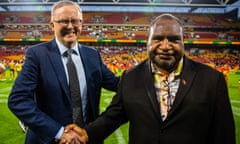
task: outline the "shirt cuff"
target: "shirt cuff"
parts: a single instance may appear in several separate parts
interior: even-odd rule
[[[64,131],[64,127],[61,127],[55,137],[55,139],[60,140],[61,137]]]

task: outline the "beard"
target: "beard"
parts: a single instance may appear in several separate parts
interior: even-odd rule
[[[151,61],[158,67],[161,69],[165,70],[166,71],[171,72],[177,68],[178,64],[178,62],[181,60],[177,58],[176,55],[172,55],[170,58],[166,59],[162,59],[160,55],[154,54],[153,53],[150,57]]]

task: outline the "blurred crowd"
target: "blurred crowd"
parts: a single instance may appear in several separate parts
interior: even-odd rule
[[[116,75],[120,76],[124,70],[134,67],[137,64],[142,61],[147,57],[146,48],[145,44],[117,44],[103,43],[99,44],[95,43],[85,43],[99,50],[103,59],[105,63]],[[198,47],[186,47],[186,55],[192,59],[208,65],[222,72],[227,77],[228,73],[232,71],[236,72],[240,71],[240,58],[239,60],[240,54],[240,50],[236,48],[231,47],[215,46],[209,46],[208,48],[206,47],[196,48]],[[24,62],[25,55],[28,45],[20,46],[22,45],[0,45],[0,63],[3,70],[1,70],[0,79],[3,80],[14,80],[20,71],[22,66]]]

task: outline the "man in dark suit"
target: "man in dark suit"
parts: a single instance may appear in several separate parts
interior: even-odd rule
[[[77,141],[75,132],[64,133],[64,127],[69,124],[73,123],[72,114],[73,113],[72,104],[69,87],[69,78],[66,64],[67,62],[66,51],[69,49],[73,49],[72,59],[75,64],[80,85],[81,101],[83,102],[78,104],[81,105],[83,114],[83,123],[87,124],[97,118],[99,114],[99,104],[101,88],[105,88],[116,92],[119,79],[105,66],[98,51],[92,48],[79,44],[78,41],[82,28],[82,12],[78,4],[67,0],[56,2],[53,7],[51,13],[51,22],[50,24],[54,32],[55,37],[52,41],[36,45],[31,47],[27,50],[25,62],[23,68],[15,82],[9,97],[8,104],[11,111],[23,122],[28,126],[28,130],[25,142],[27,144],[40,144],[55,143],[63,137],[70,137],[73,141]]]
[[[229,99],[227,86],[223,74],[207,66],[189,59],[184,54],[183,27],[179,19],[169,14],[163,14],[158,17],[151,23],[148,44],[148,50],[149,58],[138,65],[136,67],[125,72],[121,77],[117,93],[114,97],[110,105],[104,113],[93,122],[85,127],[88,137],[90,143],[94,143],[102,140],[124,123],[129,122],[129,143],[132,144],[235,144],[235,129],[232,111]],[[74,124],[66,128],[69,129],[79,129]]]

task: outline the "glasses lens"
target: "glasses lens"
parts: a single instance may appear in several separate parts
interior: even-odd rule
[[[70,21],[72,24],[73,25],[79,25],[79,21],[74,19]]]

